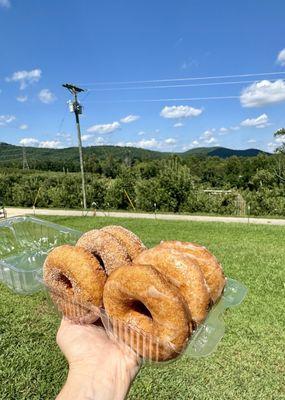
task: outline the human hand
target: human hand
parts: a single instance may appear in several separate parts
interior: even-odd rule
[[[96,400],[121,400],[125,398],[131,383],[139,369],[138,359],[128,348],[120,346],[111,340],[106,333],[103,327],[92,325],[78,325],[73,323],[67,319],[63,318],[57,334],[57,343],[67,359],[69,366],[69,372],[66,384],[58,396],[56,400],[91,400],[96,398]]]

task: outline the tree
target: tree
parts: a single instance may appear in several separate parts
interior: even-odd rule
[[[281,144],[279,147],[277,147],[275,151],[278,153],[285,153],[285,128],[280,128],[274,133],[274,137],[277,138],[276,141]]]

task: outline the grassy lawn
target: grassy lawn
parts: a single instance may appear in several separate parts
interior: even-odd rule
[[[67,217],[54,217],[48,219],[83,231],[113,223],[121,224],[137,233],[149,247],[164,239],[175,239],[196,241],[205,245],[220,259],[227,275],[243,282],[249,289],[248,296],[241,306],[226,313],[226,334],[215,353],[210,357],[199,359],[189,359],[183,357],[161,368],[146,365],[142,368],[133,385],[128,399],[137,400],[185,399],[190,400],[285,399],[285,320],[284,316],[285,302],[285,248],[284,243],[285,227],[195,222],[157,221],[129,219]],[[25,297],[14,295],[2,285],[0,287],[0,399],[27,400],[52,400],[60,389],[65,379],[67,370],[66,363],[55,343],[55,336],[58,323],[58,318],[48,306],[43,293]]]

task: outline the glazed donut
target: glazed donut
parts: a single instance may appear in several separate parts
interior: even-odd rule
[[[108,276],[113,270],[122,265],[128,264],[130,263],[130,259],[124,246],[113,236],[109,233],[101,230],[94,229],[83,234],[77,242],[75,247],[81,247],[85,249],[91,253],[99,262],[102,268],[106,271]]]
[[[188,306],[194,322],[197,324],[201,323],[206,317],[211,301],[209,291],[202,272],[198,264],[194,259],[175,250],[166,248],[165,249],[158,246],[141,253],[134,261],[136,264],[147,265],[151,265],[157,269],[178,288],[181,294],[184,298]]]
[[[121,226],[113,225],[109,226],[107,226],[101,229],[101,231],[107,232],[113,236],[125,247],[130,258],[132,260],[140,253],[144,250],[146,249],[146,248],[142,242],[139,238],[139,237],[129,230]]]
[[[129,332],[129,334],[125,334],[125,342],[139,354],[143,357],[158,361],[168,360],[178,355],[183,349],[191,332],[191,326],[187,306],[179,292],[158,270],[150,266],[134,265],[130,266],[122,266],[114,271],[108,278],[104,288],[103,299],[105,309],[108,315],[112,320],[114,326],[119,326],[120,331]],[[159,342],[153,339],[157,338]]]
[[[209,252],[204,246],[199,245],[195,243],[176,241],[164,241],[160,243],[159,248],[167,248],[174,249],[189,255],[193,257],[198,263],[204,275],[205,279],[210,291],[211,298],[214,303],[219,299],[223,291],[226,281],[222,268],[216,257]]]
[[[107,277],[104,271],[97,260],[92,255],[82,248],[78,248],[68,245],[62,245],[52,250],[48,255],[44,263],[43,270],[44,281],[50,291],[52,299],[62,313],[75,322],[84,323],[90,323],[96,321],[99,315],[98,307],[101,307],[103,303],[103,290]]]

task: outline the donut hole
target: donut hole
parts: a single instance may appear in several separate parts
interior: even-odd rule
[[[72,283],[68,277],[62,273],[59,273],[58,277],[58,281],[67,289],[72,289]]]
[[[133,300],[135,301],[132,301],[130,306],[134,311],[147,317],[151,319],[152,319],[152,315],[149,310],[142,302],[138,300]]]
[[[105,264],[103,260],[100,255],[96,253],[92,253],[95,258],[96,258],[100,265],[102,269],[106,272],[107,272],[106,269]]]

